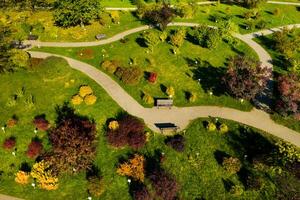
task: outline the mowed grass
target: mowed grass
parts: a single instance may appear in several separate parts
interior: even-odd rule
[[[34,66],[31,70],[5,74],[1,74],[0,118],[1,128],[15,114],[18,119],[18,123],[14,128],[5,128],[5,134],[1,129],[0,140],[1,147],[0,150],[0,171],[2,172],[0,178],[0,192],[6,194],[17,196],[27,199],[87,199],[85,174],[82,173],[70,178],[68,175],[60,178],[60,188],[56,191],[50,192],[34,189],[29,185],[25,186],[18,185],[14,181],[15,174],[23,162],[28,162],[31,166],[35,161],[26,157],[27,147],[33,138],[37,137],[41,139],[46,149],[50,148],[46,133],[39,131],[36,135],[34,132],[34,126],[32,122],[35,116],[44,114],[53,127],[57,116],[55,111],[57,106],[61,106],[65,102],[69,102],[74,94],[78,93],[78,90],[81,85],[90,85],[97,97],[97,102],[92,106],[88,106],[83,104],[75,107],[77,113],[88,117],[97,123],[98,137],[103,136],[103,128],[107,119],[113,117],[118,113],[122,111],[118,106],[105,92],[101,87],[84,75],[70,68],[66,62],[60,58],[53,58],[48,59],[38,66]],[[2,148],[4,140],[13,135],[16,139],[16,156],[14,157],[11,151],[7,151]],[[17,104],[13,107],[7,107],[6,104],[9,98],[14,95],[23,87],[25,88],[25,96],[17,99]],[[31,94],[33,95],[35,104],[32,109],[27,108],[23,101]],[[70,82],[74,79],[74,83]]]
[[[127,42],[123,43],[119,41],[108,45],[83,48],[52,48],[44,47],[35,50],[48,52],[62,55],[74,58],[90,64],[101,70],[100,63],[105,60],[115,60],[120,61],[122,67],[129,67],[130,63],[139,67],[146,72],[157,72],[158,76],[157,84],[149,84],[144,76],[138,85],[126,85],[118,80],[114,75],[108,74],[116,81],[131,95],[141,104],[145,106],[149,106],[142,101],[142,96],[144,92],[156,98],[164,98],[168,96],[165,93],[165,87],[173,86],[176,92],[174,99],[175,105],[180,106],[209,105],[213,105],[231,107],[243,110],[249,110],[253,107],[247,102],[241,103],[225,94],[225,89],[221,82],[221,79],[226,70],[226,63],[229,58],[238,54],[244,54],[250,57],[257,59],[256,53],[245,44],[239,41],[238,45],[232,46],[222,41],[215,49],[210,50],[194,44],[190,41],[186,40],[180,49],[180,53],[175,55],[171,52],[172,46],[166,42],[161,43],[156,46],[152,52],[147,48],[143,46],[141,37],[138,33],[126,37]],[[78,56],[78,52],[84,49],[92,49],[94,53],[94,59],[81,59],[82,56]],[[187,92],[194,92],[197,96],[197,100],[192,103],[187,100]],[[199,61],[195,64],[196,59],[208,62],[207,66],[200,65]],[[158,30],[150,30],[156,32],[160,34]],[[211,91],[215,95],[208,95]],[[199,84],[198,79],[201,79]]]

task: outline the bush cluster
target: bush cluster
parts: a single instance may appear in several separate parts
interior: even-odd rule
[[[71,100],[72,104],[75,105],[79,105],[84,101],[86,105],[93,105],[97,101],[97,97],[93,94],[93,91],[91,87],[86,85],[82,85],[79,90],[79,94],[74,95]]]
[[[127,115],[118,121],[119,125],[119,128],[115,130],[110,129],[107,133],[107,137],[109,144],[115,147],[122,147],[126,145],[127,144],[131,147],[135,149],[139,149],[139,148],[143,147],[146,142],[146,136],[144,132],[145,125],[138,119],[132,116],[128,115]]]
[[[34,140],[29,144],[26,154],[29,158],[35,158],[40,155],[43,149],[43,146],[41,142],[39,141]]]
[[[120,65],[118,61],[114,60],[110,61],[111,60],[106,60],[102,62],[101,65],[101,66],[103,69],[111,74],[114,74],[117,69]]]
[[[126,84],[133,85],[137,84],[140,80],[143,74],[142,70],[140,68],[136,67],[130,67],[124,68],[122,67],[118,67],[115,73],[115,74],[120,80]]]
[[[30,175],[37,181],[39,188],[47,190],[54,190],[58,189],[58,178],[55,176],[54,176],[52,171],[51,171],[49,163],[48,163],[44,161],[40,161],[42,162],[35,163],[32,168]]]
[[[238,158],[230,157],[225,157],[223,160],[222,165],[226,171],[230,173],[230,174],[234,174],[238,172],[239,170],[240,172],[241,164],[241,163],[239,159]]]

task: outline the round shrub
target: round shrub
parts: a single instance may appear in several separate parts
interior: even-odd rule
[[[35,126],[38,130],[45,131],[49,129],[49,122],[43,117],[36,117],[33,122]]]
[[[84,85],[85,86],[81,86],[79,90],[79,95],[84,98],[84,97],[93,93],[93,91],[90,86]]]
[[[15,182],[16,182],[20,184],[25,185],[29,183],[30,175],[27,173],[23,171],[19,171],[16,173]]]
[[[149,82],[151,83],[155,83],[157,79],[157,73],[155,72],[150,72],[148,79]]]
[[[119,124],[118,121],[114,120],[114,121],[109,122],[108,128],[111,130],[113,130],[113,131],[118,129],[119,128]]]
[[[112,61],[106,60],[107,61],[103,61],[101,64],[101,67],[106,71],[112,74],[116,72],[118,66],[117,63]]]
[[[222,165],[226,171],[230,173],[230,174],[234,174],[238,172],[239,171],[241,167],[241,163],[239,159],[237,158],[231,157],[227,157],[223,159]]]
[[[28,149],[26,155],[30,158],[34,158],[41,154],[42,150],[43,150],[43,146],[40,141],[33,141],[29,144]]]
[[[88,182],[87,189],[89,194],[94,197],[100,197],[101,195],[105,190],[105,185],[103,179],[96,176],[93,176],[88,178]]]
[[[222,133],[227,133],[229,131],[228,126],[224,123],[222,123],[219,128],[219,131]]]
[[[139,132],[133,133],[135,132],[130,132],[127,137],[127,141],[129,146],[134,149],[136,150],[141,148],[145,145],[146,141],[146,136],[143,132]]]
[[[95,103],[97,99],[97,97],[95,95],[91,94],[86,96],[85,95],[84,101],[87,105],[91,105],[95,104]]]
[[[14,148],[16,144],[16,139],[13,137],[12,137],[5,139],[5,140],[3,144],[3,148],[7,150],[10,150]]]
[[[154,100],[152,96],[148,94],[144,94],[143,97],[143,101],[147,104],[153,104],[154,102]]]
[[[17,124],[18,120],[14,118],[10,119],[9,119],[6,124],[8,128],[12,128],[13,127]]]
[[[185,144],[184,146],[185,141],[184,137],[181,135],[174,135],[176,136],[167,139],[166,142],[167,145],[172,147],[175,150],[179,152],[183,152],[184,150]]]
[[[189,94],[189,100],[188,98],[189,102],[195,102],[197,100],[197,96],[196,93],[192,92]]]
[[[73,96],[71,101],[73,105],[80,105],[83,101],[82,97],[79,95],[75,95]]]
[[[172,96],[172,98],[175,94],[175,91],[173,87],[171,86],[170,86],[166,89],[166,93],[168,96]]]
[[[230,193],[234,195],[235,196],[241,196],[244,192],[244,190],[242,186],[240,185],[233,185],[230,189]]]
[[[115,73],[118,78],[123,82],[126,84],[134,85],[138,83],[139,82],[141,77],[142,77],[143,73],[141,69],[137,67],[132,67],[124,68],[118,67]]]
[[[209,122],[206,128],[207,128],[208,131],[211,132],[216,130],[216,126],[213,122]]]

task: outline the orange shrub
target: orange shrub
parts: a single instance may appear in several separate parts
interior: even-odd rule
[[[138,180],[142,182],[144,181],[144,157],[141,155],[135,154],[134,157],[127,162],[121,164],[117,170],[117,172],[119,175],[132,177],[133,179]]]
[[[28,184],[29,182],[30,175],[27,173],[23,171],[19,171],[16,173],[15,182],[16,182],[23,185]]]

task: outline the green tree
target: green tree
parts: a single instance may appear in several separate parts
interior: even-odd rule
[[[149,47],[152,52],[153,52],[154,47],[159,43],[159,37],[157,33],[152,31],[148,32],[146,32],[142,35],[146,45]]]
[[[171,43],[172,45],[177,47],[181,47],[184,41],[186,34],[186,30],[181,29],[181,30],[176,31],[175,34],[173,34],[170,38]]]
[[[14,67],[10,61],[10,54],[9,52],[11,48],[9,44],[9,39],[11,32],[9,28],[0,23],[0,73],[1,73],[9,71],[13,71]]]
[[[28,66],[28,64],[29,58],[30,58],[28,53],[22,50],[15,49],[11,49],[9,53],[10,53],[10,57],[9,61],[14,65],[18,67],[22,67],[24,68]]]
[[[99,16],[100,8],[100,4],[98,0],[57,0],[54,5],[54,14],[53,12],[55,22],[60,26],[67,27],[79,25],[84,26],[82,25],[87,24],[89,23],[94,19],[98,18]]]

